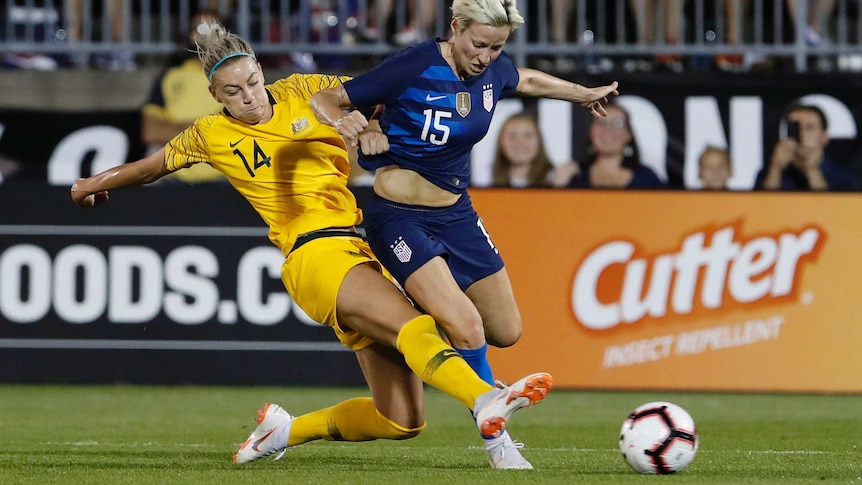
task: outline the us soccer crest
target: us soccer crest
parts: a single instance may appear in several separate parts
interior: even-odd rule
[[[483,85],[483,106],[486,111],[491,112],[494,106],[493,91],[493,84]]]
[[[471,109],[471,97],[469,92],[458,92],[456,96],[456,110],[462,117],[466,117],[470,113]]]
[[[394,243],[390,245],[390,248],[396,256],[398,260],[402,263],[406,263],[410,262],[412,255],[412,250],[402,238],[404,237],[400,236]]]

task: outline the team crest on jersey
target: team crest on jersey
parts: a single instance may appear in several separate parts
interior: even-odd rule
[[[398,240],[394,243],[390,245],[390,247],[395,255],[401,263],[407,263],[411,260],[412,254],[412,250],[403,239],[404,238],[399,236]]]
[[[309,120],[306,118],[302,118],[291,123],[293,135],[295,135],[308,128],[309,126]]]
[[[488,84],[483,86],[483,106],[486,111],[491,112],[494,106],[493,91],[493,84]]]
[[[456,96],[456,110],[462,117],[466,117],[470,113],[471,109],[471,97],[469,92],[459,92]]]

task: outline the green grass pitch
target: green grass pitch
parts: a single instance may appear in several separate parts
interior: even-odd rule
[[[431,389],[426,396],[428,429],[415,439],[398,442],[341,443],[318,441],[288,451],[281,461],[266,459],[237,467],[230,456],[255,426],[255,412],[264,401],[275,401],[296,415],[368,392],[362,389],[252,387],[25,386],[0,384],[0,484],[207,484],[274,483],[297,484],[494,484],[650,483],[741,484],[862,483],[862,396],[636,392],[553,391],[544,402],[516,414],[509,427],[513,437],[527,444],[522,453],[535,465],[536,471],[491,471],[467,411],[453,399]],[[688,469],[674,476],[641,476],[629,469],[617,448],[618,433],[625,416],[637,406],[651,400],[667,400],[685,407],[697,421],[701,441],[700,452]]]

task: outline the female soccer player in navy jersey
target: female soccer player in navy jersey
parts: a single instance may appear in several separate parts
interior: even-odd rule
[[[450,39],[435,39],[410,47],[369,71],[339,86],[316,93],[311,102],[317,118],[335,128],[350,141],[366,128],[365,118],[344,115],[343,108],[383,105],[379,125],[388,138],[388,148],[379,153],[360,153],[360,165],[367,170],[376,170],[373,199],[363,208],[371,248],[416,303],[435,318],[455,348],[487,382],[495,382],[486,356],[487,342],[500,347],[514,345],[522,331],[521,319],[504,263],[475,210],[466,191],[470,177],[470,149],[485,136],[498,100],[508,94],[559,99],[581,104],[595,116],[606,116],[603,105],[611,94],[617,94],[617,83],[591,89],[532,69],[517,68],[503,49],[512,32],[524,21],[513,0],[453,0]]]
[[[285,254],[281,278],[292,299],[314,320],[332,328],[343,345],[354,351],[372,396],[351,399],[295,417],[276,404],[268,404],[258,413],[257,427],[234,455],[234,462],[246,463],[313,440],[358,441],[413,438],[425,428],[422,380],[473,408],[480,434],[501,436],[509,416],[518,409],[539,402],[551,388],[551,376],[544,373],[531,374],[508,388],[496,388],[482,379],[440,336],[434,318],[420,313],[388,278],[355,227],[363,220],[348,186],[348,147],[336,130],[315,120],[308,101],[314,92],[341,84],[346,78],[315,74],[296,74],[266,86],[263,73],[248,42],[226,31],[221,25],[207,23],[198,47],[212,96],[226,107],[221,113],[200,118],[159,151],[143,159],[77,181],[70,190],[75,203],[88,208],[108,201],[108,190],[153,182],[169,173],[199,163],[207,163],[223,173],[234,188],[246,198],[270,228],[270,240]],[[491,463],[498,468],[531,468],[516,451],[501,446],[491,451]]]

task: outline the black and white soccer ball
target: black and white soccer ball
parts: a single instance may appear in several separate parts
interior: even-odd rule
[[[621,427],[619,444],[623,455],[628,464],[639,473],[650,474],[673,474],[686,468],[693,461],[698,449],[698,436],[695,423],[689,413],[679,406],[672,403],[659,401],[643,404],[632,411]]]

